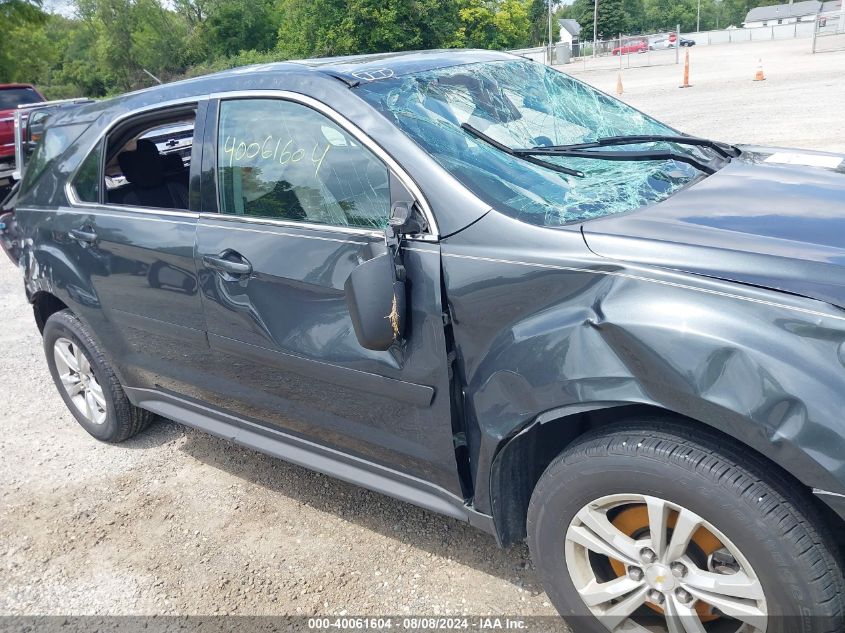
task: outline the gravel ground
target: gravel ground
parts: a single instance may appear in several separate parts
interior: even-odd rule
[[[24,296],[19,272],[4,258],[0,265],[0,309],[4,323],[0,338],[4,353],[0,383],[6,386],[0,417],[0,614],[251,614],[554,614],[531,571],[525,546],[500,552],[492,537],[457,522],[163,420],[119,447],[97,442],[81,429],[66,409],[50,379],[37,329]]]
[[[683,51],[680,65],[674,65],[674,51],[652,53],[654,63],[664,57],[668,64],[622,70],[623,101],[687,133],[737,143],[751,143],[845,152],[845,51],[811,54],[809,38],[771,42],[756,42],[690,47],[690,89],[679,89],[683,76]],[[585,66],[577,61],[560,69],[610,94],[615,95],[619,68],[604,68],[610,59],[600,59]],[[644,63],[645,55],[623,56],[623,67],[632,57],[632,63]],[[752,81],[761,62],[767,80],[760,82]]]
[[[19,271],[0,256],[0,344],[3,350],[0,383],[5,386],[0,415],[0,615],[147,614],[457,614],[550,615],[554,613],[534,574],[524,545],[500,552],[492,538],[458,522],[264,456],[162,419],[140,436],[117,447],[95,442],[73,421],[51,383],[36,327],[24,298]],[[685,131],[721,139],[845,150],[841,104],[845,52],[810,56],[806,40],[763,44],[701,47],[692,50],[692,90],[677,90],[681,69],[675,65],[624,71],[625,100]],[[587,70],[572,64],[566,70],[611,93],[615,88],[617,70]],[[768,82],[751,82],[759,56],[764,56]]]

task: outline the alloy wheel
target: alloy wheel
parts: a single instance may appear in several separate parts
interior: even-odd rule
[[[711,523],[680,505],[652,496],[633,494],[620,494],[602,497],[584,506],[570,522],[565,539],[566,564],[574,585],[587,607],[608,630],[630,632],[704,633],[715,630],[728,633],[765,633],[768,613],[762,585],[747,560],[733,543]],[[638,530],[620,529],[631,516],[642,516]]]
[[[74,342],[66,338],[61,337],[55,340],[53,347],[54,358],[61,384],[71,402],[81,415],[90,422],[98,425],[105,424],[107,417],[107,406],[103,391],[93,371],[89,360],[81,348]]]

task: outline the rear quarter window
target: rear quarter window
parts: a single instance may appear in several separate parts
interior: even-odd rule
[[[74,141],[78,139],[84,131],[89,127],[89,123],[78,124],[56,127],[48,127],[25,168],[22,185],[22,190],[30,188],[52,162],[66,151]]]

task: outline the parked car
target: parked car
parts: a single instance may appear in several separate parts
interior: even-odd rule
[[[648,43],[648,48],[651,50],[662,50],[671,48],[675,45],[671,42],[668,35],[662,35],[660,36],[656,36],[649,38]]]
[[[12,176],[15,166],[14,114],[19,105],[36,103],[44,101],[43,97],[34,86],[27,84],[0,84],[0,200],[4,199],[6,191],[12,184]]]
[[[648,48],[648,43],[644,40],[633,40],[635,41],[626,42],[621,45],[616,47],[612,50],[612,54],[615,55],[647,52]]]
[[[688,47],[695,46],[696,43],[695,40],[684,38],[680,38],[680,46],[683,47]]]
[[[687,136],[550,67],[491,51],[433,51],[258,65],[158,87],[56,113],[26,169],[16,209],[22,248],[18,260],[55,385],[79,424],[98,440],[120,442],[143,430],[156,414],[455,518],[493,534],[502,547],[526,539],[547,596],[577,631],[800,632],[842,631],[845,601],[840,544],[845,514],[845,290],[845,172],[840,154],[740,146]],[[179,168],[153,140],[170,129],[190,129],[190,159]],[[126,184],[115,190],[105,184],[119,175]]]

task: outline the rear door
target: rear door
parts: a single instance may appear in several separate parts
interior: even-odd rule
[[[68,187],[72,213],[66,220],[65,248],[78,260],[93,292],[78,288],[78,301],[97,307],[103,321],[95,329],[115,356],[128,388],[157,388],[189,394],[196,369],[208,361],[208,349],[193,252],[198,213],[189,208],[189,176],[201,147],[193,142],[196,121],[204,121],[205,103],[193,101],[163,109],[147,110],[121,120],[100,139],[81,164]],[[168,149],[178,145],[177,152]]]
[[[410,290],[408,330],[405,342],[384,352],[367,350],[358,345],[344,296],[344,281],[370,250],[382,244],[391,201],[389,160],[363,134],[325,106],[300,95],[286,98],[244,97],[220,101],[216,138],[216,213],[203,213],[197,231],[197,260],[210,345],[215,355],[216,389],[205,395],[221,409],[232,410],[262,423],[427,480],[460,495],[454,458],[446,351],[442,319],[439,246],[431,241],[410,242],[403,252]]]

